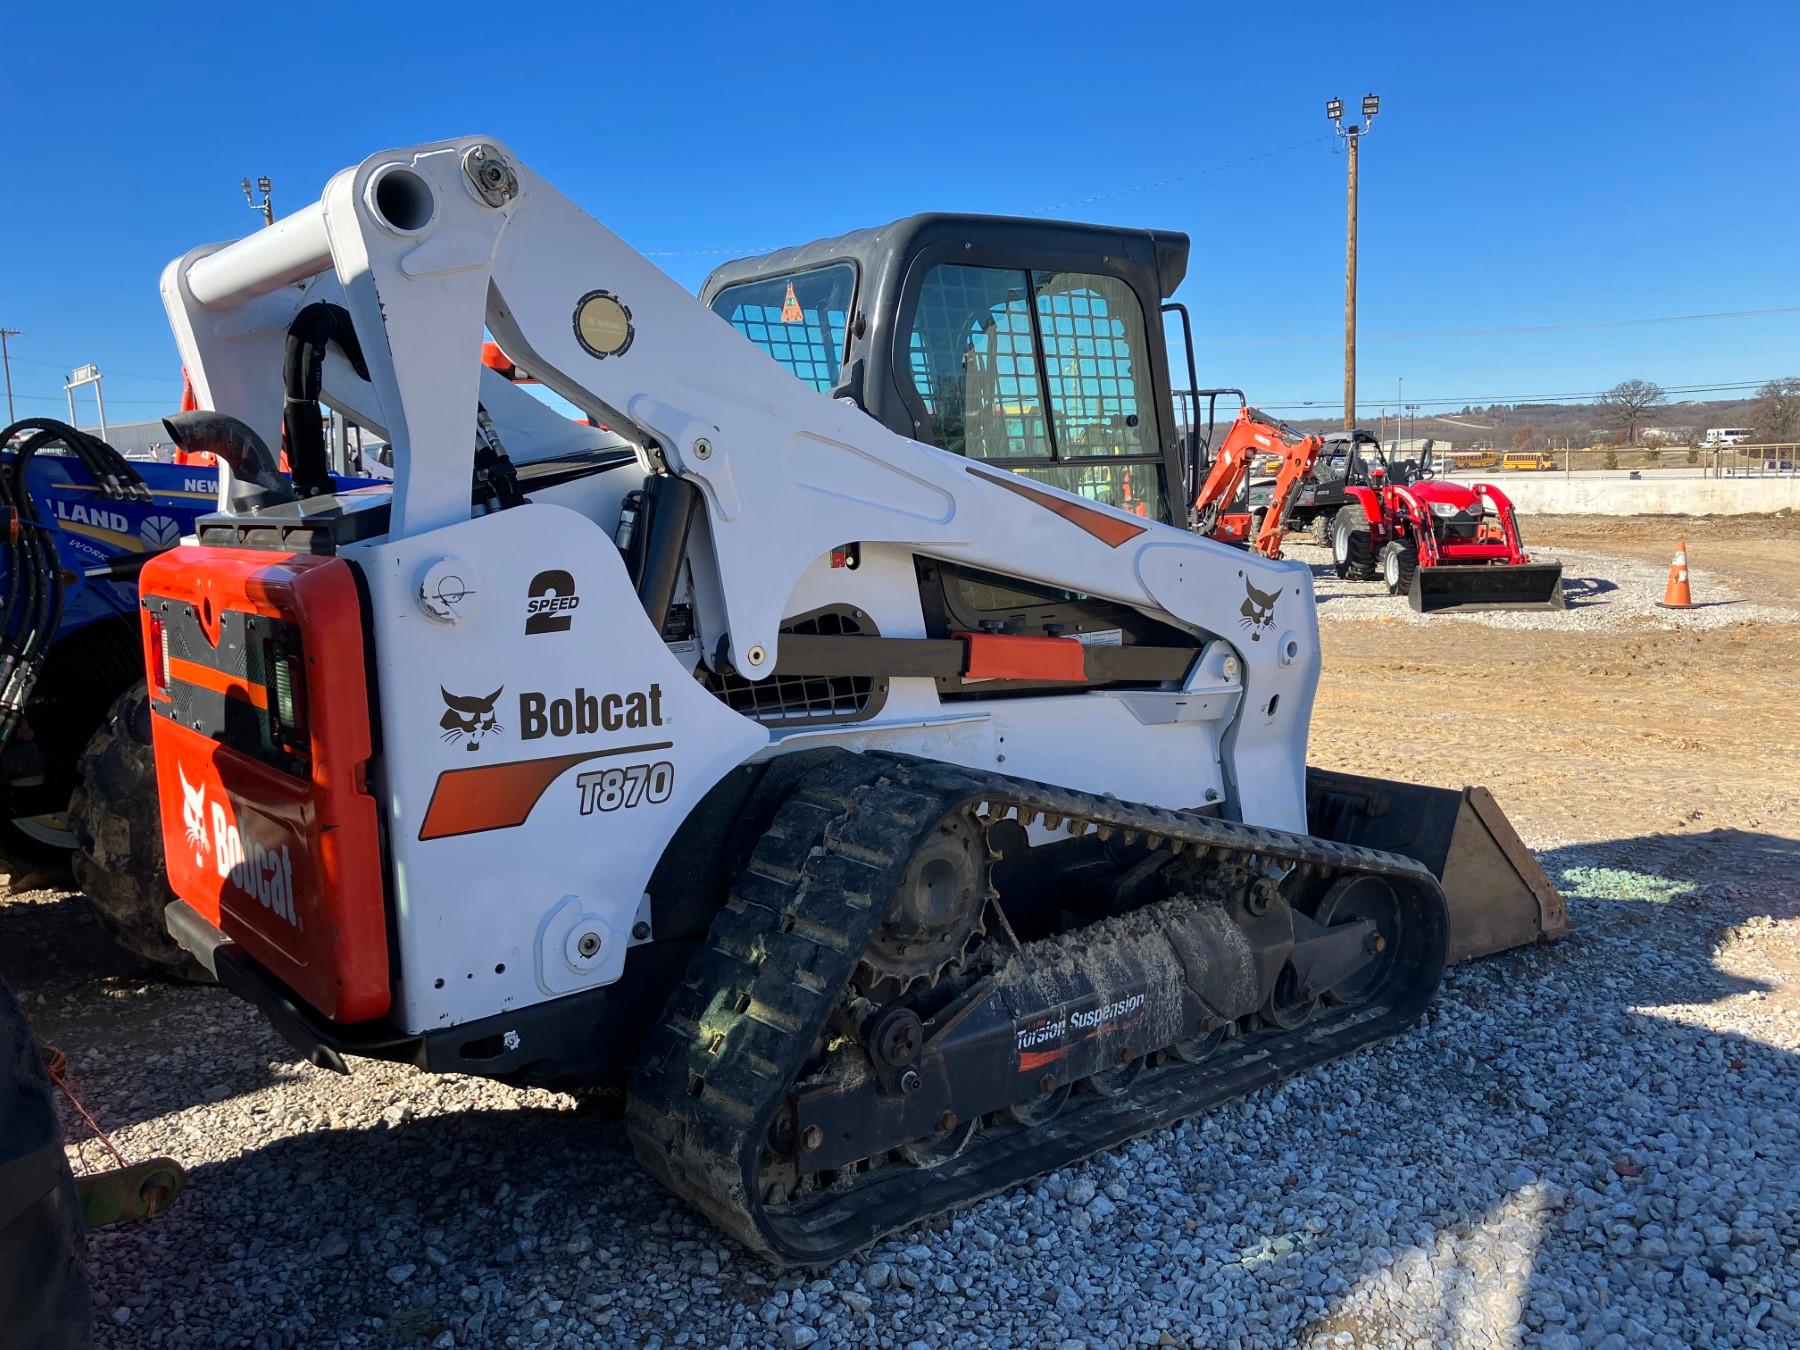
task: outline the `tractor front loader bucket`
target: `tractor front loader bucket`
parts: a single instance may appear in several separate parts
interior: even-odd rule
[[[1415,571],[1408,596],[1412,610],[1425,614],[1448,610],[1563,609],[1562,568],[1558,563],[1451,565],[1420,567]]]
[[[1452,963],[1565,936],[1570,928],[1562,898],[1485,788],[1445,789],[1308,768],[1307,777],[1309,833],[1338,842],[1402,854],[1425,864],[1440,880],[1448,901],[1450,926],[1448,960]]]

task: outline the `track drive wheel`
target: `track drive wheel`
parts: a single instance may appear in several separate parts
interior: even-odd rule
[[[1384,546],[1381,555],[1382,574],[1388,594],[1398,596],[1409,594],[1418,566],[1417,548],[1395,541]]]
[[[1358,502],[1350,502],[1337,512],[1332,524],[1332,542],[1334,570],[1340,579],[1371,580],[1377,576],[1376,560],[1367,518]]]
[[[162,975],[199,982],[210,981],[210,975],[167,933],[162,916],[166,905],[176,898],[166,879],[147,690],[141,682],[116,700],[100,728],[89,741],[80,761],[80,780],[71,797],[69,820],[77,847],[71,864],[77,882],[108,932],[121,946]]]
[[[892,911],[865,949],[856,981],[877,1003],[898,996],[914,985],[935,983],[942,973],[959,963],[984,930],[984,916],[991,893],[991,857],[983,831],[967,815],[941,821],[933,835],[910,859]]]

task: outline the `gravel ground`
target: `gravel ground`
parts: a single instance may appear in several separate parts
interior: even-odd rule
[[[74,1079],[131,1156],[168,1152],[190,1167],[192,1189],[158,1220],[94,1235],[92,1261],[102,1345],[166,1344],[1105,1345],[1597,1344],[1615,1346],[1800,1344],[1800,892],[1800,851],[1789,841],[1727,833],[1565,847],[1544,858],[1570,897],[1576,936],[1556,947],[1506,955],[1454,971],[1424,1022],[1397,1041],[896,1238],[817,1274],[774,1276],[658,1191],[634,1166],[620,1128],[559,1096],[363,1063],[348,1080],[297,1063],[260,1020],[222,991],[143,984],[117,976],[31,999],[40,1029],[72,1050]],[[75,899],[44,892],[6,907],[41,933],[85,922]]]
[[[189,1168],[192,1187],[165,1216],[92,1236],[91,1259],[101,1345],[1182,1345],[1800,1345],[1800,827],[1784,729],[1683,700],[1673,667],[1733,672],[1766,708],[1799,670],[1791,623],[1667,636],[1653,625],[1702,620],[1638,608],[1620,631],[1578,636],[1579,608],[1486,657],[1492,678],[1544,685],[1541,701],[1415,702],[1405,714],[1443,753],[1406,775],[1492,780],[1569,899],[1576,934],[1559,946],[1508,954],[1453,971],[1425,1020],[1401,1039],[923,1227],[818,1273],[775,1276],[662,1193],[635,1168],[620,1127],[563,1097],[360,1061],[348,1080],[302,1065],[255,1013],[222,991],[143,983],[104,939],[79,898],[50,890],[0,897],[0,962],[46,1038],[69,1051],[76,1086],[130,1156],[171,1155]],[[1452,628],[1433,628],[1398,646],[1378,624],[1332,624],[1333,684],[1315,729],[1349,769],[1390,763],[1390,720],[1365,717],[1364,694],[1464,655]],[[1629,589],[1657,599],[1666,567],[1554,550],[1618,585],[1602,615],[1631,616]],[[1571,721],[1570,692],[1605,688],[1605,706]],[[1326,618],[1366,600],[1327,598]],[[1410,612],[1368,587],[1393,618]],[[104,1161],[90,1143],[77,1166]]]
[[[1565,611],[1490,611],[1471,613],[1442,612],[1428,616],[1413,612],[1404,596],[1389,596],[1382,582],[1338,580],[1331,567],[1329,550],[1289,539],[1283,546],[1287,556],[1311,566],[1321,621],[1390,620],[1411,624],[1474,623],[1503,629],[1630,631],[1714,629],[1752,622],[1791,621],[1791,612],[1745,600],[1726,584],[1690,568],[1696,608],[1682,612],[1658,608],[1667,586],[1668,564],[1658,565],[1564,547],[1534,547],[1529,550],[1534,562],[1562,562]]]

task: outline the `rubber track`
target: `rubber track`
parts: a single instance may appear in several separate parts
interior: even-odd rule
[[[1299,835],[1202,817],[897,755],[845,753],[821,766],[781,805],[644,1046],[632,1080],[626,1120],[636,1155],[650,1173],[747,1247],[780,1264],[824,1264],[895,1230],[1205,1111],[1211,1106],[1404,1029],[1424,1010],[1437,979],[1383,1003],[1284,1032],[1266,1029],[1235,1039],[1201,1065],[1164,1064],[1120,1097],[1078,1095],[1053,1119],[1037,1127],[982,1131],[964,1155],[930,1170],[894,1163],[859,1172],[844,1184],[770,1204],[758,1192],[762,1153],[795,1079],[805,1069],[915,848],[948,814],[978,808],[982,817],[1140,837],[1171,852],[1204,848],[1216,857],[1385,876],[1443,917],[1442,892],[1429,870],[1405,857]]]

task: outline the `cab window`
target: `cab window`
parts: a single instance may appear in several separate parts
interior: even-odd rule
[[[711,308],[779,364],[820,393],[826,392],[838,385],[856,277],[852,264],[835,265],[738,284],[722,289],[711,301]]]
[[[928,272],[920,288],[908,338],[904,370],[930,418],[920,434],[941,448],[1004,466],[1077,494],[1142,514],[1163,517],[1162,463],[1149,406],[1147,342],[1140,306],[1129,286],[1115,277],[942,264]]]

